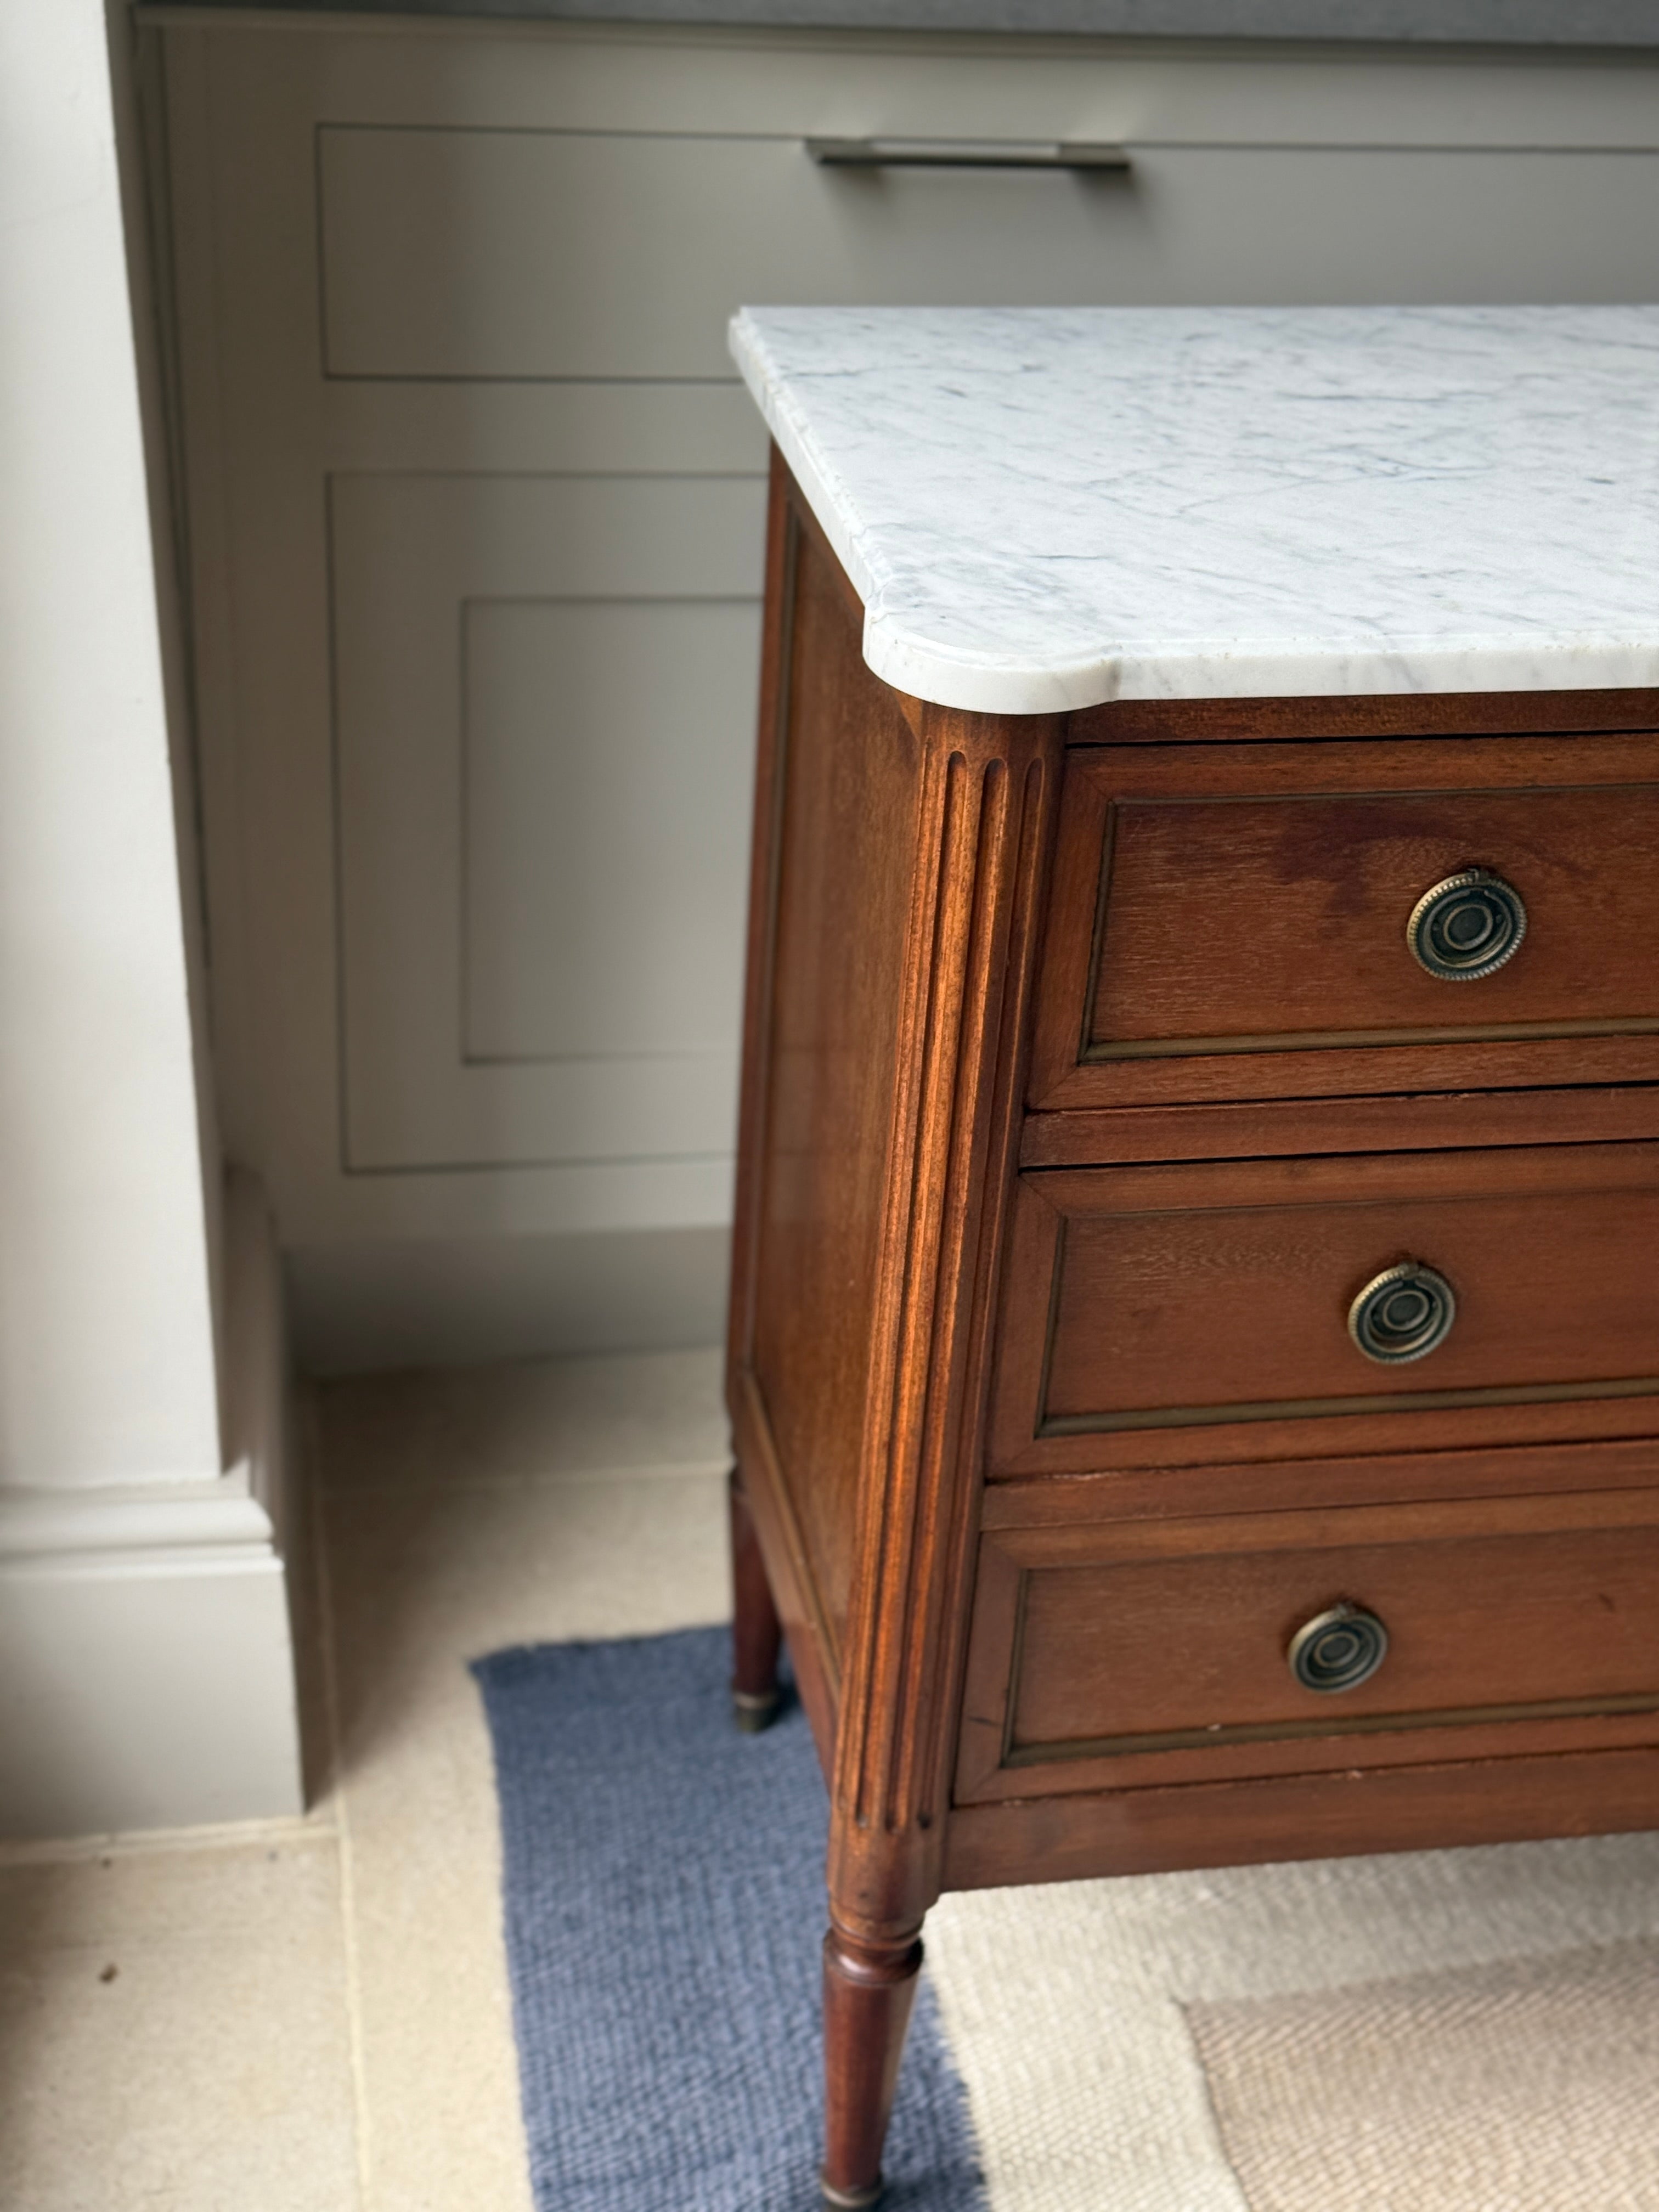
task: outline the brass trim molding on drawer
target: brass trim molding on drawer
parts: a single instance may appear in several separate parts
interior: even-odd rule
[[[1143,1732],[1016,1747],[1006,1753],[1002,1765],[1013,1769],[1048,1765],[1065,1760],[1146,1754],[1182,1750],[1212,1750],[1224,1747],[1354,1737],[1439,1728],[1482,1727],[1495,1723],[1650,1714],[1659,1711],[1659,1690],[1611,1698],[1549,1700],[1379,1714],[1231,1726],[1224,1724],[1161,1733]]]
[[[1069,755],[1030,1090],[1032,1105],[1050,1109],[1653,1078],[1659,1071],[1659,895],[1650,859],[1659,836],[1659,736],[1642,734],[1098,747]],[[1484,888],[1508,918],[1505,957],[1459,968],[1456,948],[1424,956],[1425,913],[1458,884]]]
[[[1560,735],[1659,731],[1659,689],[1622,689],[1543,692],[1370,694],[1114,700],[1074,712],[1067,720],[1066,743],[1078,748],[1124,744],[1406,739],[1471,736]]]
[[[1132,1430],[1187,1427],[1235,1421],[1251,1422],[1479,1407],[1557,1404],[1572,1401],[1659,1396],[1659,1376],[1644,1376],[1606,1382],[1457,1390],[1421,1390],[1357,1395],[1235,1402],[1217,1406],[1180,1406],[1121,1414],[1093,1414],[1043,1419],[1036,1431],[1039,1437],[1104,1435]]]
[[[1640,1490],[1650,1487],[1659,1469],[1659,1396],[1642,1409],[1650,1414],[1650,1434],[1497,1443],[1474,1449],[1354,1452],[1319,1458],[1253,1459],[1245,1463],[1212,1460],[1183,1467],[1175,1485],[1167,1468],[1139,1466],[1055,1476],[1052,1473],[1002,1477],[988,1483],[981,1499],[981,1531],[1097,1528],[1114,1520],[1139,1523],[1167,1516],[1176,1505],[1187,1516],[1279,1513],[1312,1509],[1361,1510],[1384,1500],[1409,1503],[1527,1499],[1577,1488]]]
[[[1547,1042],[1572,1038],[1659,1035],[1659,1017],[1643,1016],[1614,1020],[1474,1025],[1384,1030],[1283,1031],[1245,1037],[1192,1036],[1088,1047],[1079,1056],[1079,1065],[1095,1065],[1133,1060],[1166,1060],[1190,1055],[1213,1055],[1493,1042]]]
[[[1482,1425],[1625,1400],[1650,1429],[1659,1373],[1659,1144],[1627,1143],[1027,1171],[1015,1192],[993,1401],[990,1466],[1002,1474],[1104,1469],[1161,1457],[1167,1463],[1512,1442],[1516,1430]],[[1441,1342],[1407,1365],[1380,1364],[1356,1343],[1349,1322],[1359,1293],[1407,1261],[1449,1287],[1457,1318]]]
[[[1433,1095],[1269,1100],[1231,1103],[1080,1109],[1025,1115],[1021,1132],[1020,1164],[1025,1168],[1087,1167],[1159,1161],[1191,1162],[1393,1151],[1430,1151],[1659,1139],[1659,1084],[1613,1086],[1579,1085],[1536,1091],[1475,1091]]]

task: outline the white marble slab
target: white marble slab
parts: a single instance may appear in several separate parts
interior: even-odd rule
[[[896,688],[947,706],[1005,713],[1059,711],[1116,699],[1659,686],[1659,307],[1554,308],[744,309],[732,322],[732,349],[767,422],[866,605],[865,658]]]
[[[1659,40],[1651,0],[1575,0],[1569,9],[1558,0],[276,0],[279,7],[334,13],[404,14],[726,26],[769,26],[957,33],[1120,35],[1155,37],[1387,41],[1410,44],[1533,44],[1547,46],[1652,47]],[[192,0],[224,14],[259,5],[259,0]]]

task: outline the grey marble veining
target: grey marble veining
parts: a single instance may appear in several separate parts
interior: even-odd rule
[[[936,32],[1336,41],[1652,47],[1659,45],[1659,13],[1650,0],[193,0],[193,4],[227,12],[239,8],[280,6],[317,12],[428,15],[572,21]]]
[[[746,309],[732,323],[732,350],[755,398],[866,604],[865,658],[886,682],[940,704],[996,712],[1051,712],[1122,698],[1659,686],[1659,307],[1583,308]]]

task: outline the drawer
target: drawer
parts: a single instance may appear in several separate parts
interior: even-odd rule
[[[1659,1497],[1652,1490],[1504,1501],[1461,1501],[988,1534],[981,1540],[957,1788],[959,1802],[1648,1744],[1659,1740]],[[1291,1661],[1300,1642],[1303,1668],[1321,1687],[1300,1680]]]
[[[1358,266],[1368,296],[1515,299],[1565,286],[1577,297],[1648,297],[1653,281],[1650,161],[1604,151],[1285,144],[1283,115],[1256,143],[1158,143],[1141,121],[1133,174],[995,168],[824,169],[806,156],[806,135],[1048,142],[1108,137],[1145,115],[1145,92],[1127,92],[1123,61],[1009,56],[800,55],[801,75],[743,92],[744,62],[728,52],[726,90],[712,88],[685,47],[632,56],[636,90],[618,99],[619,79],[574,102],[555,86],[512,98],[515,125],[419,117],[434,104],[380,92],[362,102],[392,109],[395,124],[339,119],[339,80],[315,136],[325,366],[332,377],[726,379],[725,320],[740,304],[1133,303],[1353,297]],[[1234,81],[1196,132],[1176,125],[1174,140],[1235,137],[1241,95]],[[565,127],[534,127],[562,110]]]
[[[725,337],[727,318],[745,301],[951,303],[989,296],[1009,304],[1121,296],[1122,252],[1146,248],[1135,191],[1110,174],[1008,169],[842,170],[817,165],[799,135],[326,126],[319,131],[325,351],[332,376],[726,379],[733,374]]]
[[[1650,1079],[1659,1067],[1659,737],[1641,734],[1078,748],[1068,766],[1033,1057],[1031,1103],[1048,1109]],[[1474,872],[1489,880],[1423,905],[1439,885]],[[1408,925],[1421,908],[1414,954]]]
[[[1633,1143],[1042,1171],[1020,1177],[1013,1210],[993,1397],[992,1472],[1028,1474],[1483,1445],[1537,1437],[1651,1433],[1659,1418],[1659,1145]],[[1369,1285],[1410,1267],[1433,1273],[1382,1284],[1361,1307]]]

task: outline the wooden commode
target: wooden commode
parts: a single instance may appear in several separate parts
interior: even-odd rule
[[[1659,518],[1622,441],[1655,419],[1659,311],[772,312],[739,318],[733,346],[775,436],[730,1359],[739,1717],[769,1717],[781,1624],[832,1790],[825,1981],[828,2203],[872,2204],[927,1910],[943,1889],[1659,1826]]]

